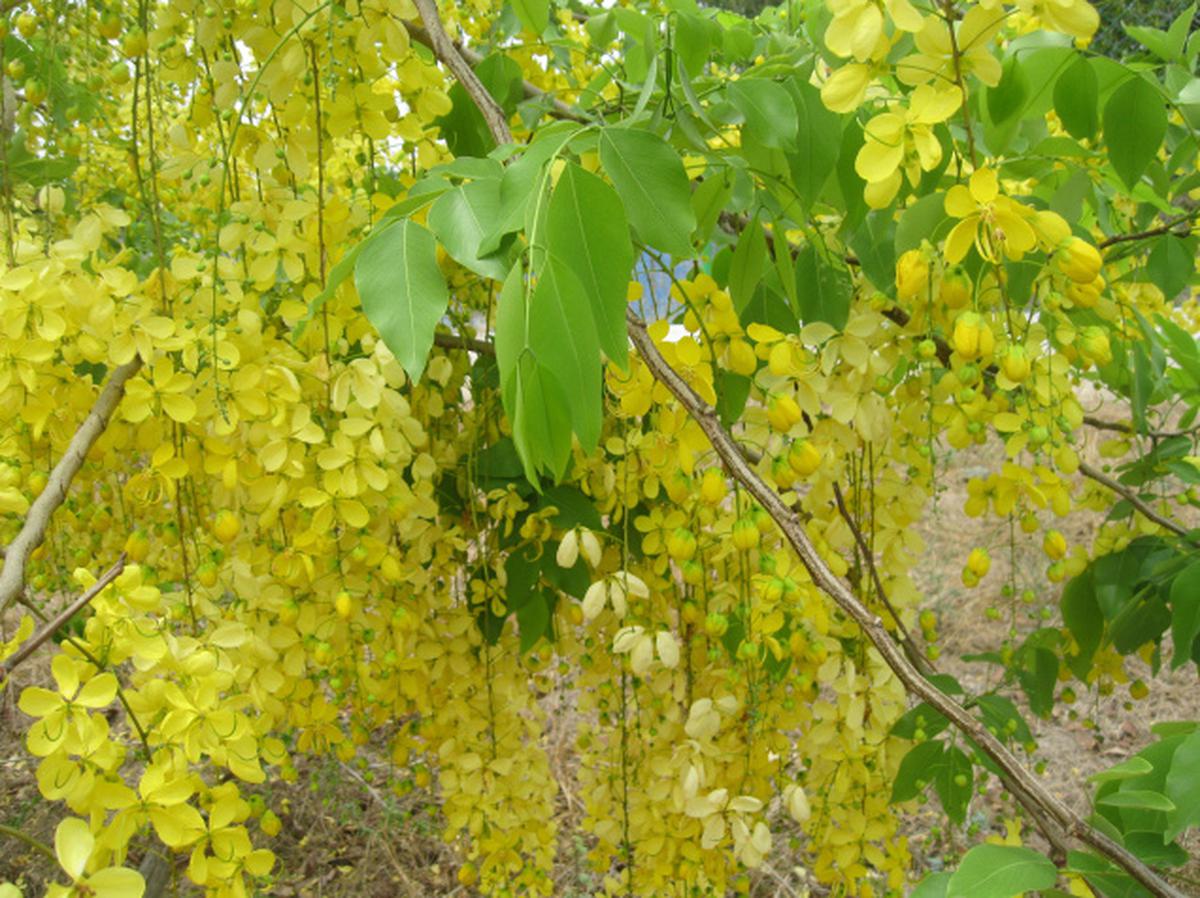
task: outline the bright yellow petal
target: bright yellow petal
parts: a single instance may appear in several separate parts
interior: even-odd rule
[[[981,168],[972,174],[970,181],[970,194],[979,204],[989,204],[998,196],[998,180],[995,170],[988,168]]]
[[[968,189],[962,185],[953,185],[946,194],[944,202],[944,207],[947,214],[957,218],[964,218],[976,212],[979,206],[972,197]]]
[[[63,870],[74,880],[79,880],[82,876],[95,844],[94,838],[88,826],[83,820],[76,818],[66,818],[57,826],[55,834],[55,853]]]
[[[946,259],[951,263],[958,263],[965,257],[974,242],[977,222],[977,216],[971,215],[958,222],[947,237],[945,252]]]

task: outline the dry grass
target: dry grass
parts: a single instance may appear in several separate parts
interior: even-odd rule
[[[456,882],[456,858],[440,836],[443,828],[434,795],[417,788],[397,796],[386,783],[390,772],[383,751],[367,746],[363,762],[348,766],[331,758],[301,760],[297,783],[274,782],[259,791],[282,819],[283,831],[269,843],[281,860],[271,894],[282,896],[449,898],[474,894]],[[1010,558],[1008,524],[991,519],[967,519],[962,513],[967,479],[998,468],[999,455],[966,452],[940,473],[940,492],[921,530],[930,550],[919,583],[942,622],[940,668],[958,677],[971,690],[981,690],[996,681],[996,670],[958,660],[960,655],[996,647],[1012,625],[1021,633],[1043,624],[1037,614],[1044,603],[1052,608],[1057,589],[1046,584],[1039,536],[1020,537]],[[1152,683],[1150,698],[1132,704],[1122,686],[1106,696],[1084,693],[1075,708],[1057,704],[1049,721],[1028,717],[1040,744],[1036,757],[1047,762],[1044,780],[1052,792],[1080,811],[1088,806],[1085,777],[1128,756],[1151,741],[1150,725],[1160,720],[1200,718],[1200,694],[1192,666],[1153,678],[1140,661],[1132,662],[1131,673]],[[585,861],[590,844],[578,827],[584,813],[576,789],[575,718],[569,693],[549,695],[547,749],[558,783],[559,847],[555,871],[556,897],[583,898],[600,885]],[[20,686],[49,676],[45,659],[24,666],[19,681],[0,698],[0,820],[48,843],[63,809],[38,796],[32,760],[20,745],[21,717],[12,704]],[[938,870],[982,834],[999,831],[1012,809],[995,787],[972,804],[968,834],[946,827],[933,801],[915,811],[906,826],[919,865]],[[798,896],[822,893],[805,882],[803,845],[780,820],[774,855],[753,877],[752,896]],[[47,861],[19,842],[0,836],[0,877],[37,884],[53,871]],[[969,549],[977,544],[992,547],[993,569],[980,588],[963,588],[958,574]],[[1018,592],[1026,586],[1039,590],[1040,601],[1031,607],[1017,604],[1013,616],[1000,590],[1015,562]],[[1065,534],[1069,542],[1089,545],[1098,521],[1075,516]],[[182,875],[177,875],[176,894],[198,895]],[[984,613],[991,605],[1002,609],[1002,620],[992,621]],[[1193,855],[1200,856],[1200,845],[1192,844]],[[1195,863],[1188,874],[1200,877]]]

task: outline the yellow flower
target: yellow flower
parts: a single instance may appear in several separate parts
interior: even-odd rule
[[[47,898],[65,898],[76,895],[88,895],[92,898],[141,898],[145,888],[144,878],[136,871],[122,867],[110,866],[88,874],[84,873],[95,847],[95,838],[85,822],[77,818],[67,818],[58,825],[55,834],[55,852],[60,865],[73,882],[70,888],[54,883],[47,889]]]
[[[959,72],[964,76],[974,73],[986,86],[993,87],[999,83],[1002,72],[1001,64],[988,50],[988,46],[1003,24],[1006,14],[1003,8],[989,10],[977,5],[966,13],[956,30],[955,43],[951,42],[949,30],[944,20],[939,17],[929,17],[914,39],[918,52],[904,58],[897,64],[896,75],[902,82],[912,85],[924,84],[936,78],[948,83],[955,83]],[[954,50],[956,45],[958,50],[957,69]]]
[[[903,31],[916,32],[922,28],[925,20],[908,0],[827,0],[827,5],[834,16],[825,33],[825,41],[828,48],[839,56],[865,61],[876,55],[880,41],[886,41],[884,30],[884,10],[888,14],[896,28]]]
[[[1100,23],[1098,12],[1085,0],[1028,0],[1019,0],[1022,11],[1041,20],[1042,24],[1049,30],[1061,32],[1086,41],[1094,34]]]
[[[868,204],[875,208],[882,208],[889,204],[901,187],[901,167],[913,185],[917,184],[921,171],[933,170],[942,160],[942,146],[933,131],[933,126],[948,119],[959,107],[962,98],[957,91],[939,91],[928,85],[920,85],[908,98],[908,105],[892,104],[889,110],[872,118],[864,128],[865,140],[855,159],[855,170],[868,184],[865,194]]]
[[[1002,254],[1013,260],[1019,259],[1038,244],[1037,234],[1027,219],[1027,210],[1020,204],[1000,194],[997,176],[993,169],[981,168],[971,175],[969,187],[960,184],[954,186],[947,192],[944,205],[947,213],[960,219],[946,239],[945,254],[948,262],[957,263],[964,258],[973,244],[985,260],[996,263]]]

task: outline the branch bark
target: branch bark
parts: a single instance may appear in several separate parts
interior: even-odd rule
[[[46,487],[32,504],[20,531],[6,548],[3,566],[0,570],[0,612],[6,610],[17,600],[24,588],[26,567],[30,556],[43,540],[53,514],[66,498],[73,480],[83,464],[90,449],[106,428],[112,414],[123,397],[125,384],[141,367],[141,358],[136,358],[114,370],[92,408],[73,436],[66,450],[50,474]]]
[[[104,573],[93,585],[46,624],[11,656],[0,663],[0,681],[9,676],[16,667],[30,656],[49,639],[77,613],[87,605],[123,571],[125,566],[125,556],[123,552],[115,564]]]

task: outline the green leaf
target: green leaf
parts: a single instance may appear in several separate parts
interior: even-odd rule
[[[755,216],[742,232],[733,251],[729,273],[729,293],[736,309],[740,311],[748,305],[760,283],[768,260],[768,250],[761,221]]]
[[[1104,898],[1146,898],[1149,894],[1119,868],[1098,856],[1086,852],[1070,851],[1068,855],[1068,866],[1072,871],[1084,874],[1087,883],[1095,889],[1100,891]]]
[[[542,591],[538,591],[528,603],[517,609],[516,614],[520,637],[520,652],[524,653],[530,650],[548,631],[551,618],[550,607],[553,597]]]
[[[974,790],[973,770],[970,760],[962,750],[952,746],[947,748],[943,760],[943,765],[938,768],[934,781],[936,790],[945,812],[951,821],[960,825],[964,822],[969,802]],[[965,781],[960,784],[959,779],[965,776]]]
[[[729,84],[727,91],[729,100],[744,118],[743,128],[750,130],[763,145],[774,148],[790,147],[795,140],[797,131],[797,117],[796,108],[786,88],[776,82],[760,78],[744,78]]]
[[[536,361],[532,355],[523,353],[512,376],[513,410],[510,414],[514,441],[525,468],[527,480],[538,486],[538,472],[543,470],[556,480],[561,479],[570,456],[571,444],[571,401],[552,370]]]
[[[838,166],[839,152],[844,154],[841,117],[827,109],[821,100],[819,90],[807,82],[793,79],[789,85],[799,124],[795,141],[795,148],[786,154],[794,188],[804,203],[809,206],[818,199],[825,184]],[[858,201],[862,199],[861,186],[858,186]]]
[[[796,282],[802,322],[824,321],[840,331],[845,325],[849,314],[851,295],[851,286],[849,278],[845,272],[830,265],[819,256],[815,247],[809,244],[796,257]]]
[[[1156,240],[1147,261],[1147,273],[1153,283],[1160,287],[1168,301],[1172,301],[1182,293],[1191,283],[1195,272],[1196,258],[1196,240],[1192,238],[1183,238],[1172,235],[1165,235]]]
[[[1044,647],[1036,647],[1029,653],[1025,664],[1018,672],[1018,677],[1029,701],[1030,710],[1039,717],[1047,718],[1054,708],[1054,689],[1056,684],[1059,665],[1058,657],[1054,651]]]
[[[607,128],[600,134],[599,149],[601,163],[624,203],[627,214],[636,232],[645,243],[679,257],[692,255],[690,237],[697,224],[692,209],[689,181],[679,156],[662,138],[648,131],[625,128]]]
[[[538,562],[527,557],[524,548],[510,552],[505,561],[506,587],[506,606],[510,609],[519,609],[532,600],[536,594],[535,590],[538,580],[539,566]]]
[[[563,485],[548,488],[537,503],[540,511],[554,507],[556,512],[551,519],[552,526],[559,529],[570,529],[580,525],[594,531],[603,530],[603,523],[600,515],[593,502],[576,487]]]
[[[688,75],[694,78],[699,75],[708,59],[712,44],[712,37],[708,23],[700,16],[682,13],[676,17],[676,27],[674,39],[674,46]]]
[[[414,221],[403,219],[390,226],[363,248],[355,267],[355,282],[364,312],[414,383],[419,381],[432,345],[436,326],[445,313],[449,302],[449,294],[436,257],[437,244],[432,234]]]
[[[1029,93],[1028,76],[1020,58],[1015,54],[1008,57],[1004,64],[1001,79],[995,86],[987,90],[986,97],[989,117],[995,125],[1001,125],[1005,123],[1018,112]]]
[[[568,163],[562,171],[550,201],[547,221],[549,254],[573,272],[584,291],[601,349],[624,370],[627,364],[628,340],[625,319],[627,289],[634,255],[622,201],[606,182],[573,163]]]
[[[502,280],[510,267],[496,255],[480,257],[478,251],[485,237],[494,231],[499,222],[500,202],[500,181],[495,179],[472,181],[442,195],[434,204],[428,213],[428,224],[450,256],[465,267],[485,277]]]
[[[1189,828],[1200,825],[1200,730],[1190,734],[1177,748],[1172,759],[1165,786],[1166,796],[1174,805],[1173,809],[1167,811],[1167,824],[1163,841],[1172,841]]]
[[[1099,91],[1098,80],[1094,70],[1085,57],[1080,54],[1059,77],[1055,83],[1053,96],[1055,110],[1068,133],[1078,140],[1089,139],[1094,136],[1099,125],[1099,113],[1098,109]]]
[[[497,304],[494,344],[504,407],[511,420],[515,410],[515,397],[510,391],[516,387],[515,373],[518,364],[527,344],[527,299],[525,291],[525,276],[522,263],[518,261],[513,267],[502,285]]]
[[[751,378],[721,369],[719,373],[719,385],[716,409],[723,425],[729,427],[740,418],[747,402],[752,384]]]
[[[1128,188],[1132,189],[1138,182],[1161,145],[1166,132],[1167,114],[1163,99],[1156,87],[1140,76],[1134,76],[1116,89],[1105,105],[1103,120],[1109,160],[1116,172]]]
[[[942,741],[932,740],[914,746],[902,759],[893,783],[893,789],[890,801],[896,803],[912,800],[918,796],[933,779],[944,762],[944,747]]]
[[[1171,584],[1170,599],[1172,618],[1171,627],[1174,650],[1171,667],[1177,669],[1187,663],[1191,658],[1191,648],[1200,632],[1200,560],[1193,562],[1176,576]]]
[[[952,874],[949,870],[926,875],[909,894],[909,898],[945,898]]]
[[[1116,791],[1097,799],[1096,804],[1122,808],[1131,808],[1155,811],[1171,812],[1176,810],[1175,804],[1163,794],[1149,790],[1128,789]]]
[[[456,82],[447,93],[452,105],[450,112],[433,122],[439,128],[452,153],[457,156],[483,157],[495,147],[495,142],[478,107],[462,85]],[[474,67],[475,74],[508,116],[512,116],[523,97],[523,75],[518,63],[506,55],[497,53],[487,57]]]
[[[709,174],[699,183],[692,194],[691,204],[697,223],[694,238],[701,244],[707,243],[724,207],[729,203],[733,189],[732,179],[723,172]]]
[[[575,274],[555,257],[550,257],[533,291],[529,306],[528,344],[539,364],[549,369],[570,398],[571,422],[586,452],[591,452],[598,443],[602,420],[601,364],[598,339],[584,288]]]
[[[536,36],[540,36],[548,27],[550,6],[549,0],[510,0],[512,6],[522,24]]]
[[[1098,784],[1113,781],[1118,781],[1145,775],[1153,770],[1152,766],[1146,759],[1134,756],[1122,762],[1090,776],[1089,780]]]
[[[543,171],[549,160],[556,156],[580,129],[578,124],[571,122],[556,122],[539,131],[537,136],[517,159],[505,167],[501,180],[501,220],[494,233],[487,238],[479,248],[480,253],[486,255],[495,251],[500,245],[505,235],[524,228],[530,201],[543,183]]]
[[[950,880],[947,890],[947,898],[1009,898],[1020,893],[1053,887],[1057,878],[1057,870],[1052,862],[1038,853],[1027,848],[1006,845],[980,844],[968,851]]]
[[[918,248],[923,240],[936,241],[936,233],[940,225],[947,220],[944,205],[944,193],[938,192],[923,197],[902,212],[897,222],[894,245],[896,256],[901,255],[911,249]]]

